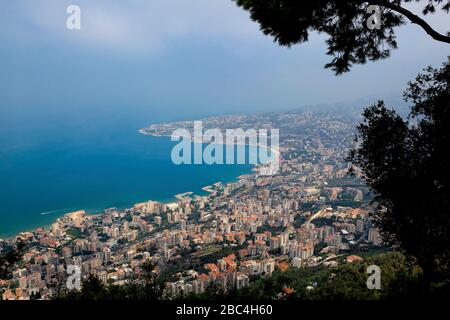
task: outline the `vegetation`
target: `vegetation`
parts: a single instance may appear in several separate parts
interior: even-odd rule
[[[421,293],[433,293],[437,287],[445,291],[450,283],[450,240],[449,163],[446,151],[450,149],[450,59],[439,69],[429,67],[412,82],[403,96],[413,105],[408,119],[403,119],[394,111],[387,108],[382,100],[363,112],[364,121],[358,126],[357,147],[350,152],[349,159],[354,165],[362,170],[363,177],[373,193],[380,209],[375,215],[375,223],[380,229],[385,242],[401,250],[408,256],[414,257],[422,272],[420,282],[422,286]],[[322,0],[305,2],[286,0],[261,1],[257,0],[235,0],[237,4],[250,12],[251,19],[258,22],[263,33],[272,36],[279,45],[288,46],[309,41],[309,33],[314,31],[327,34],[327,54],[333,58],[326,66],[339,74],[349,71],[353,64],[361,64],[389,57],[391,50],[397,48],[394,29],[408,21],[419,26],[436,41],[450,43],[450,33],[441,34],[435,30],[423,19],[404,7],[413,0],[337,1]],[[441,11],[449,14],[450,2],[443,0],[417,0],[413,2],[422,4],[422,13],[426,15]],[[368,28],[368,18],[373,11],[368,11],[368,5],[377,5],[381,10],[381,24],[374,28]],[[273,293],[270,289],[273,284],[269,280],[266,292]],[[344,200],[332,204],[351,205]]]
[[[405,100],[413,104],[409,118],[405,120],[394,111],[387,108],[382,101],[366,109],[363,114],[365,120],[358,126],[357,147],[349,154],[349,160],[362,171],[363,177],[373,193],[380,209],[374,215],[376,225],[380,228],[384,241],[403,253],[395,252],[364,255],[364,261],[342,264],[332,268],[321,266],[298,269],[292,267],[285,271],[276,270],[271,277],[257,279],[244,289],[227,293],[218,284],[211,284],[202,295],[189,295],[190,299],[303,299],[309,300],[324,299],[387,299],[403,297],[435,296],[446,297],[450,294],[450,243],[449,162],[446,156],[450,145],[450,58],[439,70],[429,67],[412,82],[405,93]],[[348,72],[352,65],[375,61],[389,57],[391,50],[397,48],[395,28],[408,21],[419,26],[436,41],[450,43],[450,35],[441,34],[435,30],[424,20],[404,7],[413,0],[338,1],[322,0],[305,2],[290,0],[235,0],[238,5],[249,11],[252,19],[258,22],[264,34],[272,36],[282,47],[307,42],[311,31],[327,34],[327,54],[333,58],[326,66],[338,74]],[[161,299],[165,276],[157,277],[153,272],[153,264],[144,265],[140,283],[121,286],[105,285],[93,276],[84,281],[81,291],[62,292],[58,299],[101,300],[148,300]],[[366,286],[368,265],[378,265],[381,269],[381,290],[369,290]],[[430,14],[438,10],[449,13],[450,2],[443,0],[415,0],[423,5],[423,14]],[[378,5],[381,9],[382,22],[379,28],[368,28],[367,21],[370,15],[367,10],[369,4]],[[0,258],[0,278],[18,256],[14,252]],[[332,205],[352,205],[352,201],[341,199]],[[218,253],[212,253],[201,258],[216,260]],[[303,209],[312,209],[310,204],[303,204]],[[152,233],[162,231],[163,226]]]
[[[429,67],[412,82],[404,94],[405,100],[413,103],[410,117],[406,120],[387,108],[382,101],[366,109],[363,114],[364,120],[358,127],[358,133],[356,140],[358,147],[351,151],[349,157],[355,166],[361,168],[364,178],[373,191],[380,208],[374,216],[376,223],[381,230],[384,241],[389,244],[401,248],[407,254],[414,256],[423,270],[429,286],[450,279],[450,204],[449,200],[450,190],[450,169],[447,155],[450,148],[450,58],[439,70]]]
[[[422,290],[424,281],[422,269],[417,264],[415,259],[409,258],[397,252],[390,252],[368,257],[363,261],[350,263],[344,263],[337,267],[330,267],[320,266],[300,269],[292,267],[284,271],[276,270],[271,277],[263,277],[251,282],[250,285],[240,290],[234,290],[227,293],[217,284],[209,284],[203,293],[198,295],[192,294],[187,296],[169,297],[173,299],[198,300],[266,300],[280,299],[325,300],[362,300],[395,299],[413,297],[434,297],[440,298],[448,296],[449,288],[446,283],[435,284],[431,290],[426,292]],[[147,280],[140,284],[114,285],[105,285],[96,278],[92,276],[83,282],[81,291],[62,292],[56,299],[69,300],[156,300],[169,298],[162,295],[163,282],[155,276],[142,275]],[[371,265],[381,266],[381,290],[369,290],[366,283],[368,276],[366,268]]]
[[[25,246],[23,242],[18,242],[17,247],[15,248],[8,248],[3,251],[5,252],[0,252],[0,280],[3,279],[7,279],[11,274],[11,268],[15,263],[19,262],[23,254]]]
[[[156,266],[149,261],[142,266],[141,283],[121,285],[108,285],[103,283],[96,277],[92,275],[88,278],[82,281],[82,285],[81,290],[62,290],[57,293],[56,300],[75,300],[90,301],[94,300],[98,301],[113,300],[121,301],[126,300],[156,300],[162,298],[163,281],[159,279],[153,271]]]
[[[328,34],[326,42],[328,55],[332,56],[332,60],[324,67],[331,68],[337,75],[349,71],[352,64],[363,64],[369,61],[375,61],[389,57],[391,50],[398,48],[394,29],[408,21],[419,26],[436,41],[450,43],[450,36],[436,31],[423,19],[407,9],[404,5],[413,2],[412,0],[382,0],[362,1],[358,0],[344,1],[317,0],[313,1],[278,0],[263,1],[257,0],[233,0],[241,7],[250,12],[251,19],[258,22],[263,33],[272,36],[276,42],[282,46],[290,46],[299,43],[307,42],[311,31]],[[415,0],[423,4],[423,11],[425,15],[433,13],[437,10],[449,13],[450,9],[450,2],[443,0]],[[376,5],[380,8],[381,20],[378,28],[368,28],[367,24],[373,10],[368,12],[368,5]]]
[[[411,297],[430,296],[443,298],[448,295],[448,287],[442,284],[434,286],[432,290],[427,292],[422,291],[423,274],[421,268],[416,264],[414,259],[405,256],[397,252],[389,252],[367,257],[365,261],[341,264],[340,266],[331,268],[322,266],[298,269],[293,266],[284,271],[276,270],[271,277],[260,278],[241,290],[225,294],[218,288],[209,288],[210,292],[206,292],[200,295],[191,295],[187,299],[214,299],[263,300],[283,299],[322,300],[362,300],[395,299]],[[366,268],[371,265],[381,266],[381,290],[369,290],[366,283],[368,276]]]
[[[80,228],[71,228],[67,230],[67,235],[73,238],[73,239],[84,238],[86,238],[85,237],[81,231]]]

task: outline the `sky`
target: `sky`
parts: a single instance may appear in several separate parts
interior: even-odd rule
[[[383,61],[354,67],[350,73],[338,76],[323,67],[330,59],[325,53],[324,36],[314,34],[308,43],[288,48],[278,46],[272,38],[262,34],[257,23],[250,20],[249,14],[230,0],[57,0],[0,0],[0,118],[18,122],[38,118],[57,119],[57,115],[75,116],[79,114],[111,112],[118,115],[139,110],[149,110],[154,113],[164,114],[168,118],[194,118],[200,115],[259,112],[291,109],[306,105],[324,104],[357,99],[366,96],[381,97],[401,93],[409,82],[424,66],[441,64],[450,53],[450,47],[433,40],[417,26],[409,25],[397,29],[399,49],[392,52],[392,57]],[[67,8],[71,3],[81,7],[81,30],[66,30]],[[450,31],[450,17],[442,14],[428,18],[431,24],[441,32]]]

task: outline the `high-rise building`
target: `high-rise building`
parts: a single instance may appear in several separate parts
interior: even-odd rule
[[[382,239],[379,233],[377,228],[370,228],[368,234],[368,241],[372,243],[376,246],[380,246],[382,243]]]
[[[356,232],[358,233],[362,233],[364,229],[364,223],[362,219],[358,219],[356,222]]]

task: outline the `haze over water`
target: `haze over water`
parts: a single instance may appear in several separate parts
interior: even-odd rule
[[[250,165],[173,165],[170,156],[174,143],[169,138],[145,136],[136,132],[139,128],[167,117],[152,115],[148,112],[138,112],[134,111],[127,116],[123,113],[119,116],[99,114],[84,117],[70,116],[51,121],[37,118],[33,121],[13,121],[1,128],[0,149],[0,236],[5,237],[40,226],[47,225],[63,214],[71,211],[83,209],[94,213],[110,207],[125,208],[142,201],[153,200],[167,201],[172,200],[175,194],[190,191],[199,194],[205,194],[200,188],[218,181],[226,182],[234,180],[237,176],[249,172]]]
[[[77,0],[82,10],[82,29],[70,32],[66,27],[67,7],[74,3],[70,0],[17,0],[3,1],[0,15],[0,238],[49,223],[66,210],[84,209],[94,211],[113,206],[121,207],[150,199],[165,200],[180,192],[197,191],[203,186],[219,180],[230,180],[249,169],[242,166],[175,166],[170,161],[171,141],[139,135],[136,130],[151,123],[200,118],[207,115],[288,110],[305,105],[326,104],[369,96],[379,99],[390,93],[399,94],[410,80],[425,66],[442,64],[448,54],[446,46],[433,40],[417,26],[409,25],[398,30],[399,49],[388,59],[381,62],[355,66],[350,74],[339,77],[322,67],[329,62],[323,35],[312,34],[309,42],[289,49],[274,44],[272,38],[263,35],[258,24],[251,21],[247,12],[237,7],[234,1],[189,1],[181,0],[123,1],[115,0],[101,1]],[[447,30],[448,15],[438,15],[429,20],[440,30]]]

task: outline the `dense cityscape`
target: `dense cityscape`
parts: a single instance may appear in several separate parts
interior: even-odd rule
[[[443,316],[450,296],[450,84],[450,0],[303,1],[281,0],[166,1],[18,0],[0,3],[0,315],[63,317],[139,318],[214,319],[256,317],[260,319],[386,317],[401,319],[422,314]]]
[[[357,173],[351,176],[345,159],[353,141],[355,120],[338,114],[293,112],[241,116],[216,117],[202,120],[205,128],[276,128],[280,130],[280,145],[281,155],[279,172],[270,176],[258,174],[263,166],[256,166],[251,174],[240,176],[237,181],[225,184],[220,182],[205,187],[203,195],[196,195],[189,191],[176,196],[177,201],[170,203],[147,201],[124,210],[108,209],[101,214],[91,215],[82,210],[66,214],[47,227],[21,233],[14,237],[0,241],[0,250],[6,252],[22,247],[23,255],[10,269],[8,276],[0,280],[0,292],[2,300],[52,299],[66,284],[69,266],[80,266],[83,280],[92,275],[105,284],[120,285],[142,282],[143,264],[151,262],[155,276],[165,275],[163,299],[203,293],[212,283],[226,291],[243,289],[256,279],[269,276],[277,269],[282,271],[290,267],[308,268],[320,265],[331,268],[363,259],[360,254],[382,246],[380,235],[371,220],[371,194]],[[167,136],[175,128],[190,127],[193,123],[188,121],[153,126],[139,130],[144,134]],[[314,283],[306,289],[314,290]]]

